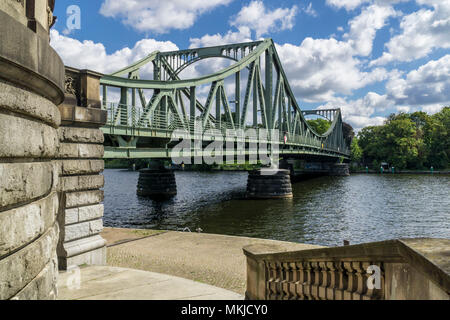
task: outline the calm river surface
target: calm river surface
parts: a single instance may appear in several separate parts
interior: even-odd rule
[[[188,227],[193,231],[200,227],[204,233],[212,233],[263,238],[332,246],[341,245],[343,240],[349,240],[352,244],[405,237],[439,237],[450,238],[450,175],[353,175],[349,177],[324,177],[293,184],[294,200],[242,200],[245,194],[247,173],[243,172],[210,173],[198,172],[176,172],[178,195],[170,201],[158,202],[136,197],[136,191],[138,172],[115,170],[105,170],[105,211],[104,226],[172,230]]]

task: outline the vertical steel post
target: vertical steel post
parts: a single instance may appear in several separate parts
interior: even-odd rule
[[[107,105],[107,86],[105,85],[101,86],[103,87],[103,94],[102,98],[103,104],[103,108],[106,109]]]
[[[272,52],[272,48],[270,48],[266,50],[265,59],[265,98],[264,96],[265,102],[265,112],[267,119],[268,125],[269,127],[265,129],[273,129],[272,109],[273,105],[273,96],[272,98],[273,90],[273,75]]]
[[[239,126],[240,122],[240,112],[241,114],[240,107],[240,71],[237,71],[235,75],[235,121],[234,121],[236,126]]]
[[[193,131],[194,128],[195,119],[196,109],[196,88],[197,87],[193,86],[191,87],[190,88],[190,126]]]
[[[255,66],[255,70],[253,82],[253,126],[256,127],[257,127],[258,123],[258,82],[256,74],[257,72],[256,68],[260,68],[260,64],[259,63]]]
[[[119,107],[120,111],[119,116],[119,124],[123,125],[127,125],[128,119],[128,88],[122,87],[121,90],[120,106]]]
[[[216,92],[216,122],[218,126],[219,130],[221,126],[221,92],[222,88],[223,87],[219,86]]]

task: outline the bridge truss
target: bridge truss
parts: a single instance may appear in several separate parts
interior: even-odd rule
[[[174,130],[181,129],[194,134],[201,133],[203,142],[214,141],[215,137],[208,134],[211,129],[222,132],[225,142],[243,143],[262,142],[258,135],[255,137],[237,134],[233,136],[225,135],[225,131],[240,132],[268,130],[279,134],[269,136],[265,142],[279,147],[280,154],[293,157],[306,155],[333,158],[348,158],[349,150],[343,135],[341,109],[323,110],[301,110],[291,88],[272,39],[261,41],[168,52],[154,52],[143,59],[110,75],[103,76],[101,82],[103,93],[103,107],[108,113],[108,122],[102,129],[106,136],[105,158],[169,158],[172,145],[169,141]],[[192,65],[211,58],[222,58],[231,60],[231,64],[217,72],[190,79],[181,79],[182,73]],[[316,133],[306,120],[307,115],[322,116],[332,122],[329,130],[323,134]],[[154,75],[152,80],[141,80],[141,74],[150,72]],[[244,154],[250,154],[251,150],[245,149]],[[112,102],[112,96],[116,96],[117,102]],[[192,150],[192,154],[198,155],[198,151]]]

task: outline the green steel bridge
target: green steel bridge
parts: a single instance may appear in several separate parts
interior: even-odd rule
[[[105,136],[105,158],[150,158],[159,159],[170,158],[173,148],[179,140],[172,138],[175,131],[187,131],[192,138],[201,139],[203,146],[217,140],[217,133],[223,134],[223,144],[242,145],[241,149],[217,151],[215,155],[248,156],[259,151],[248,148],[250,144],[266,143],[271,148],[276,146],[281,158],[309,159],[330,162],[349,158],[349,149],[343,135],[343,123],[340,109],[320,110],[301,110],[291,88],[272,39],[261,41],[168,52],[155,51],[143,59],[110,75],[104,75],[100,81],[102,88],[102,106],[108,113],[107,123],[102,129]],[[210,58],[223,58],[231,60],[230,65],[217,72],[191,79],[181,79],[180,75],[187,67]],[[319,134],[306,122],[306,117],[311,115],[323,117],[331,121],[331,126],[325,134]],[[201,156],[203,151],[191,145],[191,156]],[[142,80],[140,74],[153,72],[153,80]],[[270,132],[267,136],[259,135],[262,131]]]

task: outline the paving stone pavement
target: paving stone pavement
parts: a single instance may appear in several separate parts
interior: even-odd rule
[[[167,231],[163,233],[158,233],[147,231],[128,229],[106,228],[102,236],[111,244],[117,244],[107,249],[107,259],[108,265],[149,271],[176,276],[204,283],[235,292],[241,295],[245,295],[246,283],[246,260],[242,248],[247,245],[260,244],[274,244],[286,251],[301,250],[319,248],[319,246],[304,244],[261,239],[211,234]],[[141,239],[135,239],[141,235]]]

